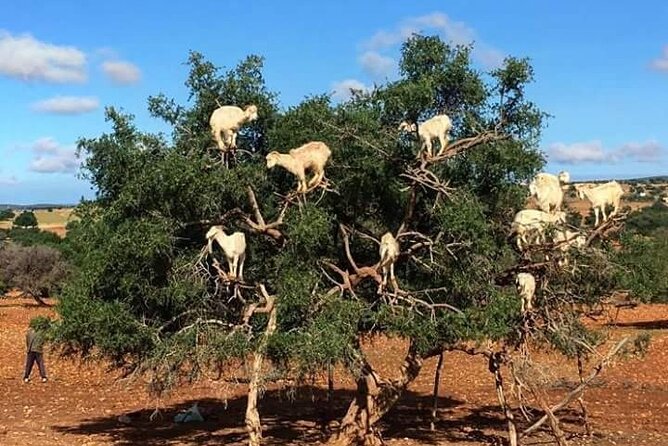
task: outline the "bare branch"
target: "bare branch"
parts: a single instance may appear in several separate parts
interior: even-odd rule
[[[271,223],[267,224],[262,215],[253,190],[249,185],[247,188],[247,195],[256,220],[255,222],[250,216],[244,214],[242,218],[243,222],[255,232],[268,235],[278,241],[282,241],[284,237],[281,231],[276,228],[283,224],[283,219],[289,205],[290,200],[285,200],[281,211],[277,220]]]
[[[487,131],[478,134],[472,137],[462,138],[448,145],[444,153],[440,154],[437,156],[426,161],[433,163],[441,161],[452,157],[462,152],[481,144],[509,139],[510,135],[498,133],[498,127],[493,131]]]
[[[265,226],[265,222],[260,211],[253,189],[249,186],[247,186],[247,193],[249,201],[254,212],[255,217],[258,225],[261,226]]]
[[[595,379],[600,373],[612,360],[619,352],[622,348],[630,339],[630,337],[625,337],[612,348],[604,358],[600,361],[587,378],[581,381],[581,383],[570,392],[557,404],[549,408],[549,412],[553,413],[565,407],[580,396],[589,383]],[[537,429],[547,421],[550,415],[546,414],[533,424],[522,432],[520,437],[524,437]]]
[[[356,135],[353,131],[339,127],[324,120],[319,120],[320,123],[328,127],[338,131],[341,136],[350,137],[363,144],[375,150],[387,158],[391,158],[390,154],[388,153],[377,145],[372,143],[367,140]]]
[[[347,229],[344,225],[340,224],[339,227],[342,237],[344,245],[345,252],[348,260],[356,273],[359,272],[359,268],[353,258],[350,250],[349,237]]]
[[[217,325],[233,329],[234,325],[217,319],[204,319],[198,318],[195,322],[191,324],[184,327],[177,332],[176,333],[177,335],[189,330],[193,328],[198,325]]]

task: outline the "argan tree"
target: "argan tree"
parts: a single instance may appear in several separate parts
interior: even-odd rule
[[[249,395],[246,422],[251,446],[261,442],[258,394],[263,364],[269,363],[275,372],[301,380],[338,364],[354,375],[358,389],[338,430],[329,439],[330,444],[378,444],[378,423],[419,373],[426,358],[459,348],[487,359],[510,427],[515,426],[503,393],[501,365],[517,357],[528,371],[527,342],[545,343],[577,357],[576,346],[596,346],[577,313],[605,296],[613,285],[604,237],[614,228],[606,227],[590,235],[587,248],[565,268],[558,266],[559,253],[545,261],[545,251],[517,253],[509,235],[513,214],[524,206],[528,193],[522,184],[540,169],[544,161],[537,147],[545,115],[526,96],[526,87],[534,78],[529,61],[508,57],[501,67],[485,74],[471,65],[471,47],[448,45],[438,38],[415,35],[403,44],[399,79],[337,105],[326,95],[309,97],[297,105],[280,112],[276,95],[265,88],[261,57],[251,56],[224,73],[196,52],[189,56],[189,102],[183,105],[160,94],[149,99],[149,111],[173,127],[172,135],[152,135],[136,129],[132,116],[110,107],[106,113],[113,130],[97,138],[79,140],[79,150],[85,153],[84,175],[97,187],[96,199],[78,206],[80,221],[68,235],[78,272],[63,292],[55,335],[67,351],[109,357],[117,367],[148,374],[156,392],[211,371],[225,373],[227,365],[237,360],[249,361]],[[309,141],[324,141],[333,151],[323,183],[303,195],[295,193],[296,179],[282,168],[266,169],[264,156],[273,149],[283,153]],[[207,125],[211,111],[221,104],[257,105],[260,118],[240,131],[237,150],[229,167],[221,166]],[[248,242],[244,282],[229,279],[219,252],[206,253],[204,236],[211,225],[223,225],[226,231],[244,231]],[[399,121],[419,122],[441,112],[450,116],[454,124],[450,143],[440,156],[428,158],[420,152],[415,135],[398,133]],[[408,348],[394,379],[381,376],[364,354],[363,339],[371,335],[395,336],[407,340]],[[400,243],[395,282],[383,288],[378,253],[380,236],[389,230]],[[533,314],[522,316],[513,278],[518,271],[532,271],[541,285]],[[543,394],[518,371],[513,379],[523,379],[540,402]]]

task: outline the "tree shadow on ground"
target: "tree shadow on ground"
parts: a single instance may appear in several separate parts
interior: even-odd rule
[[[150,422],[151,408],[129,413],[118,413],[103,417],[86,420],[75,426],[52,426],[54,430],[64,433],[85,436],[105,436],[117,445],[126,446],[141,444],[149,446],[170,444],[225,445],[246,444],[247,439],[244,422],[246,395],[225,401],[215,398],[184,401],[162,409],[162,418]],[[332,432],[327,428],[331,421],[340,421],[355,393],[348,390],[335,390],[330,410],[326,398],[326,390],[303,385],[292,398],[284,391],[272,390],[265,393],[260,403],[263,432],[267,444],[278,445],[312,445],[326,440]],[[461,440],[461,426],[468,424],[473,428],[470,432],[470,441],[490,440],[497,437],[477,432],[483,426],[490,427],[503,426],[500,413],[493,413],[497,408],[489,407],[489,414],[474,415],[457,419],[444,419],[449,411],[455,411],[463,402],[444,397],[439,398],[439,415],[434,432],[430,431],[432,396],[406,392],[401,400],[383,420],[381,430],[385,439],[398,438],[409,438],[424,444],[440,444],[451,439]],[[185,410],[196,402],[204,418],[205,422],[178,424],[173,422],[173,417],[181,410]],[[128,415],[132,421],[129,425],[118,422],[119,415]]]
[[[54,430],[64,433],[85,436],[103,436],[121,446],[142,445],[151,446],[175,444],[186,445],[241,445],[247,442],[244,420],[246,401],[245,395],[227,401],[213,398],[186,401],[164,408],[161,413],[163,417],[151,422],[149,418],[153,409],[145,409],[129,413],[118,413],[103,417],[86,420],[75,426],[52,426]],[[498,406],[492,405],[469,407],[464,402],[441,396],[438,402],[439,414],[434,424],[434,431],[430,430],[432,396],[407,391],[402,398],[384,418],[380,428],[384,439],[410,439],[420,444],[435,445],[454,443],[470,443],[501,444],[506,436],[506,425]],[[285,391],[273,390],[266,392],[260,403],[260,408],[265,444],[280,445],[313,445],[327,440],[331,433],[331,421],[338,422],[343,417],[355,392],[348,390],[335,390],[330,411],[325,389],[308,386],[302,386],[291,397]],[[185,410],[196,401],[204,418],[205,422],[178,424],[173,422],[173,418],[180,410]],[[578,416],[575,412],[565,411],[560,413],[560,417],[566,424],[577,423]],[[119,415],[128,415],[132,421],[129,425],[118,422]],[[521,422],[519,411],[515,418]]]
[[[609,323],[608,326],[611,327],[623,328],[624,327],[629,328],[633,328],[649,330],[663,330],[668,329],[668,320],[655,320],[653,321],[644,321]]]

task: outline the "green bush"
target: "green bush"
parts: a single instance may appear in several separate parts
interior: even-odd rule
[[[622,239],[622,247],[619,253],[619,262],[623,267],[620,280],[623,288],[630,290],[633,296],[641,300],[649,302],[668,302],[668,227],[655,230],[651,235],[644,235],[628,232]]]
[[[34,213],[30,211],[24,211],[14,220],[13,225],[19,227],[37,227],[38,223],[37,219]]]
[[[658,229],[663,228],[668,228],[668,205],[661,202],[656,202],[651,206],[640,209],[631,213],[628,217],[626,223],[626,229],[632,232],[644,235],[649,235]]]
[[[56,234],[46,231],[42,231],[37,228],[13,228],[7,232],[7,237],[13,242],[25,246],[43,245],[57,248],[62,244],[63,240]]]
[[[0,221],[7,220],[11,220],[15,217],[15,213],[12,210],[8,209],[2,209],[4,210],[0,210]]]

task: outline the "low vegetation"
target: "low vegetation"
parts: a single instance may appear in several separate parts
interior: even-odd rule
[[[619,262],[623,267],[620,280],[622,289],[628,289],[633,297],[648,302],[668,302],[668,206],[658,201],[653,205],[631,213],[627,219],[626,230],[622,238],[619,253]]]
[[[11,220],[15,218],[15,213],[10,209],[4,209],[0,210],[0,221],[2,221]]]
[[[31,211],[24,211],[15,218],[12,224],[17,227],[29,228],[38,226],[38,222],[35,214]]]
[[[45,246],[22,246],[15,244],[5,244],[0,249],[0,286],[6,291],[10,289],[16,289],[32,297],[43,304],[42,298],[57,295],[61,288],[68,274],[68,267],[59,250]]]

